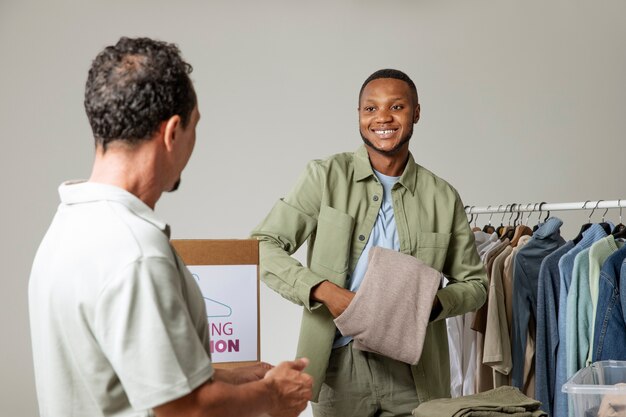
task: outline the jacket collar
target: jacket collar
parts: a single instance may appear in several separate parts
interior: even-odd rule
[[[370,163],[368,154],[365,145],[361,145],[354,153],[354,171],[355,169],[354,181],[359,182],[370,177],[375,177],[373,169]],[[400,184],[413,194],[414,194],[416,189],[419,166],[415,161],[411,153],[409,152],[408,160],[403,173],[398,181],[399,185]]]
[[[562,220],[556,217],[551,217],[545,221],[533,234],[533,238],[540,239],[545,239],[553,235],[559,235],[560,231],[560,228],[563,224]]]

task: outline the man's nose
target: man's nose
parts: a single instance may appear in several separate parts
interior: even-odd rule
[[[387,109],[382,109],[378,112],[377,117],[377,121],[381,123],[388,122],[392,121],[392,117],[391,112]]]

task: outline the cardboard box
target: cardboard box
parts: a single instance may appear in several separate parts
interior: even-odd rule
[[[172,240],[172,244],[198,282],[206,303],[213,362],[217,368],[229,368],[254,364],[260,360],[259,265],[259,249],[257,240]]]

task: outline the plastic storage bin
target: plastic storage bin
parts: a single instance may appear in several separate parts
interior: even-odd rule
[[[580,370],[564,384],[562,390],[568,394],[570,411],[573,411],[573,417],[593,417],[626,416],[626,361],[598,361]]]

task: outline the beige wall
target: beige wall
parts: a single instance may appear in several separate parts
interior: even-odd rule
[[[83,86],[90,62],[98,51],[122,35],[146,35],[178,43],[192,65],[203,118],[199,126],[197,146],[178,193],[164,196],[156,211],[173,226],[174,238],[243,238],[291,186],[307,160],[358,147],[356,99],[361,82],[374,70],[390,66],[406,71],[418,85],[423,113],[410,146],[418,161],[455,185],[467,204],[480,205],[537,201],[560,202],[626,198],[624,175],[626,115],[626,4],[621,0],[540,0],[284,1],[59,1],[0,0],[0,118],[2,149],[0,156],[1,183],[5,196],[0,207],[3,234],[0,291],[0,417],[35,416],[36,408],[27,314],[27,283],[31,260],[59,201],[55,189],[62,180],[89,176],[93,145],[82,107]],[[262,359],[274,362],[294,355],[300,310],[263,287],[262,294]],[[566,214],[566,235],[572,237],[586,213]]]

